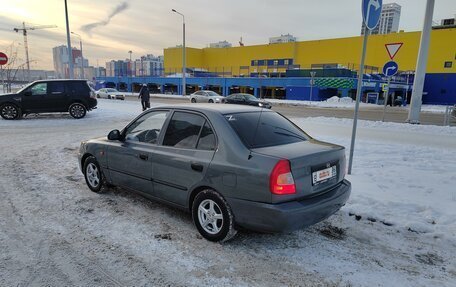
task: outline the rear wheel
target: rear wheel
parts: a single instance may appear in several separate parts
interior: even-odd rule
[[[70,115],[74,118],[77,119],[83,118],[86,114],[87,111],[84,105],[80,103],[74,103],[70,105],[69,110]]]
[[[84,167],[83,169],[86,182],[89,188],[94,192],[100,192],[101,189],[103,185],[103,175],[100,168],[98,163],[95,157],[91,156],[89,157],[88,157],[84,163]]]
[[[192,215],[194,223],[201,235],[207,240],[217,242],[223,242],[232,238],[237,232],[234,226],[234,218],[231,209],[225,200],[220,194],[213,190],[208,189],[202,191],[196,195],[192,205]]]
[[[18,107],[16,105],[7,103],[7,104],[2,105],[0,109],[0,114],[3,119],[10,120],[19,119],[21,116],[21,109]]]
[[[192,103],[196,103],[196,99],[194,98],[192,98],[191,101]]]
[[[215,102],[211,99],[207,102],[212,103],[213,103]]]

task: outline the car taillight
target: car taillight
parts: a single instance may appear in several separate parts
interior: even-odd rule
[[[90,98],[96,99],[96,93],[95,92],[91,90],[90,93]]]
[[[281,195],[288,194],[292,194],[296,193],[296,189],[294,180],[291,172],[290,163],[288,160],[279,160],[273,169],[270,175],[270,189],[271,193]]]

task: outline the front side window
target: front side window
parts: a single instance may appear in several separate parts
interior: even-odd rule
[[[47,83],[39,83],[35,85],[30,89],[32,95],[45,95],[47,92]]]
[[[144,115],[138,119],[126,129],[125,134],[125,139],[131,141],[135,141],[153,144],[157,144],[160,132],[166,119],[168,115],[169,111],[157,111],[155,112],[151,112]]]
[[[205,120],[202,116],[190,113],[182,112],[175,112],[169,124],[164,137],[163,144],[165,146],[180,148],[189,148],[187,149],[195,148],[197,144],[200,131],[205,122]]]
[[[240,113],[225,115],[227,121],[248,148],[256,148],[294,143],[308,140],[310,137],[287,119],[279,114],[274,112],[249,112],[245,113]]]

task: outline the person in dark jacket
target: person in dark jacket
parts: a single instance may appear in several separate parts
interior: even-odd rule
[[[148,108],[150,108],[150,92],[146,84],[143,84],[143,85],[140,90],[138,98],[141,98],[141,102],[143,111],[144,111]]]

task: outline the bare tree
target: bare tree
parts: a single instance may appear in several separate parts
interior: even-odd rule
[[[7,93],[11,92],[11,88],[12,84],[16,79],[17,74],[20,69],[24,69],[24,67],[27,63],[26,62],[18,63],[22,61],[18,57],[18,45],[15,45],[14,40],[10,45],[6,47],[5,53],[8,57],[8,61],[6,65],[3,65],[0,71],[0,78],[2,83],[3,91],[4,93],[6,85],[6,91]]]

